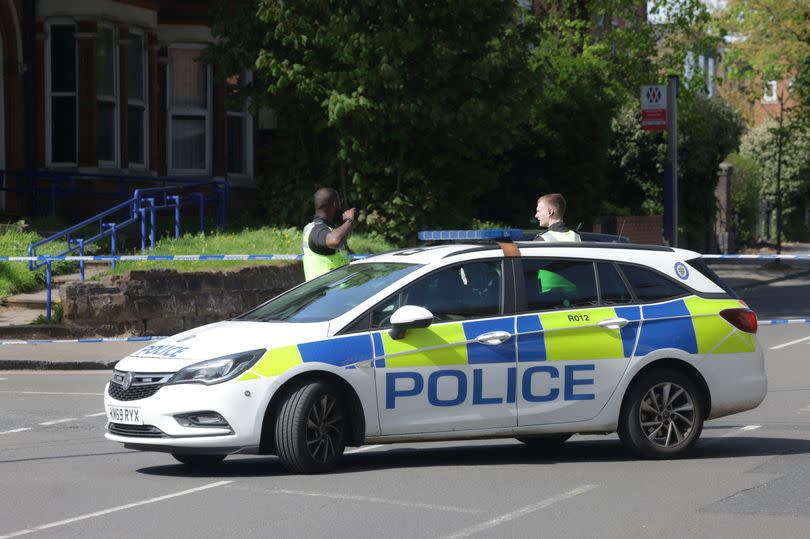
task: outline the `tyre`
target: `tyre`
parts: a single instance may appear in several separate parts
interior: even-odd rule
[[[561,445],[570,438],[573,434],[554,434],[550,435],[524,436],[515,438],[533,450],[540,452],[548,452],[550,453],[559,450]]]
[[[668,459],[682,457],[699,438],[705,417],[703,397],[696,384],[682,372],[670,369],[656,369],[644,374],[632,384],[630,391],[621,412],[618,433],[624,445],[638,456],[653,459]]]
[[[346,439],[345,428],[347,423],[346,402],[343,394],[332,385],[322,381],[313,381],[304,383],[290,390],[282,401],[275,422],[275,438],[277,454],[283,466],[290,472],[307,474],[327,472],[335,468],[343,453]]]
[[[184,465],[195,468],[207,468],[215,466],[221,462],[226,458],[226,455],[200,455],[178,454],[171,454],[175,459]]]

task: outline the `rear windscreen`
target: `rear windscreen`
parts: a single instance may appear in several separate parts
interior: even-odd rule
[[[702,258],[695,258],[687,261],[688,264],[726,292],[733,297],[739,299],[739,297],[736,292],[732,289],[710,268]]]

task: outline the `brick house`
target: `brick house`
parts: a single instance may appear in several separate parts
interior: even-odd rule
[[[228,178],[236,205],[255,205],[255,187],[257,120],[244,108],[234,108],[226,98],[228,86],[248,79],[237,74],[226,81],[216,80],[211,66],[195,61],[204,47],[213,40],[209,23],[210,0],[0,0],[0,139],[0,168],[12,171],[58,171],[155,177]],[[31,213],[31,193],[0,191],[0,215],[17,216]],[[79,200],[85,214],[107,208],[109,201]],[[5,175],[6,187],[24,187],[31,177]]]

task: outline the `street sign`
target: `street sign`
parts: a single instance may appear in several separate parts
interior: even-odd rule
[[[649,130],[661,131],[666,129],[667,111],[667,87],[664,85],[641,86],[642,129]]]

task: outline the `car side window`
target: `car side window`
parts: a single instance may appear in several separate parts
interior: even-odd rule
[[[588,261],[527,259],[522,259],[523,273],[528,311],[534,311],[554,309],[563,309],[584,306],[596,305],[598,300],[594,268],[594,264]]]
[[[613,263],[599,262],[597,266],[601,299],[602,303],[606,305],[621,305],[633,302],[633,296]]]
[[[464,264],[440,270],[423,278],[377,306],[372,313],[372,327],[377,328],[390,325],[390,317],[397,308],[404,305],[414,305],[424,307],[433,313],[436,321],[451,321],[499,315],[502,311],[503,284],[502,271],[502,261],[492,260]]]
[[[620,267],[634,291],[639,301],[646,302],[663,300],[683,296],[689,291],[667,278],[651,270],[631,265],[621,264]]]

